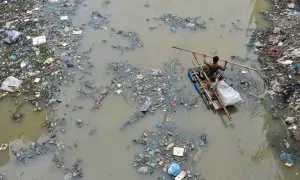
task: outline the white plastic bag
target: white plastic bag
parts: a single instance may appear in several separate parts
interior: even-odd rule
[[[243,101],[240,96],[240,94],[231,87],[224,81],[220,81],[218,84],[217,89],[218,90],[224,104],[224,106],[230,106]]]
[[[1,90],[2,90],[10,92],[14,92],[18,90],[21,85],[23,81],[16,78],[12,76],[7,77],[3,82],[2,81]]]
[[[8,44],[12,44],[14,43],[21,37],[22,33],[18,31],[14,30],[8,30],[10,31],[6,31],[7,36],[4,40],[4,42]]]

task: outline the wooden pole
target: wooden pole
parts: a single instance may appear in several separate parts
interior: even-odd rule
[[[219,59],[219,60],[224,61],[226,61],[231,64],[239,66],[245,68],[255,71],[258,71],[258,69],[250,67],[236,63],[231,61]],[[204,56],[205,55],[210,58],[214,58],[212,56],[208,56],[205,54],[199,53],[192,51],[184,49],[178,47],[172,46],[172,48],[184,51],[189,52],[200,55]]]

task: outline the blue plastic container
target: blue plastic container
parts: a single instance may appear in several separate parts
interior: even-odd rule
[[[191,81],[191,82],[195,83],[196,81],[196,80],[192,72],[188,72],[188,76]]]
[[[195,83],[194,86],[197,92],[200,93],[201,93],[201,88],[199,84],[197,83]]]
[[[176,176],[180,174],[181,170],[180,165],[177,163],[171,163],[168,167],[168,174],[173,175],[171,176]]]

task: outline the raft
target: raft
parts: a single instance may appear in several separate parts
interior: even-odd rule
[[[207,107],[212,108],[215,110],[221,109],[222,108],[221,103],[216,96],[216,94],[206,86],[206,80],[204,74],[200,73],[198,69],[199,68],[191,68],[189,69],[188,70],[188,76],[195,89],[199,94],[200,95],[207,106]]]

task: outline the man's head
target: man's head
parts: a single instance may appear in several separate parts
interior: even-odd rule
[[[216,64],[218,62],[219,58],[218,56],[214,56],[213,59],[213,63]]]

